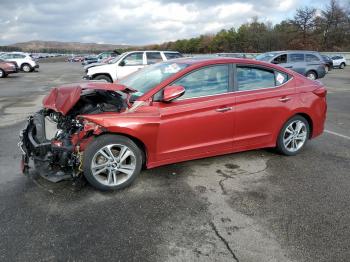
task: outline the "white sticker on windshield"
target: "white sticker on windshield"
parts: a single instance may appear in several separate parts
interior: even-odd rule
[[[173,74],[178,72],[182,69],[177,65],[179,64],[173,63],[175,64],[171,64],[166,67],[165,66],[164,73],[170,74]]]
[[[278,73],[276,77],[276,82],[277,80],[278,84],[280,84],[284,83],[285,77],[280,73]]]

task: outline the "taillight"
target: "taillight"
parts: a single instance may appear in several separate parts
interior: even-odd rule
[[[312,91],[313,93],[320,97],[326,97],[327,93],[327,91],[325,87],[320,87]]]

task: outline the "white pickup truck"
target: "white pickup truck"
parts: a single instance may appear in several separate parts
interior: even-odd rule
[[[112,60],[105,64],[100,65],[92,67],[86,69],[84,79],[93,80],[104,80],[108,82],[113,82],[122,78],[148,65],[153,64],[159,62],[182,57],[181,53],[173,51],[133,51],[124,53]]]

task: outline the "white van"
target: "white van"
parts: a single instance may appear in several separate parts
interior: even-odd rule
[[[114,59],[110,61],[106,64],[103,64],[86,69],[84,79],[93,80],[104,80],[108,82],[113,82],[122,78],[148,65],[156,63],[162,61],[166,61],[171,59],[183,57],[181,53],[173,51],[133,51],[124,53]]]

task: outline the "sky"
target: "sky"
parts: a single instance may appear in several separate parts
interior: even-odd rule
[[[288,18],[292,18],[297,8],[312,5],[317,1],[305,0],[240,0],[236,1],[220,0],[195,0],[191,1],[181,0],[96,0],[92,1],[82,0],[0,0],[0,45],[4,45],[33,40],[58,41],[139,45],[152,44],[198,36],[202,34],[214,33],[224,28],[237,27],[242,24],[250,21],[252,17],[258,16],[261,21],[269,21],[274,24]],[[324,7],[329,0],[318,0],[315,7]]]

